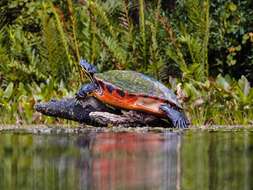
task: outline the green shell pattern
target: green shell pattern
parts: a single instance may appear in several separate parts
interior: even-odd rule
[[[139,94],[143,95],[148,96],[156,97],[160,99],[167,100],[170,102],[172,102],[177,106],[181,108],[181,106],[177,99],[176,95],[169,89],[164,85],[158,81],[143,74],[134,71],[126,70],[113,70],[102,73],[97,73],[95,74],[95,78],[99,79],[129,93],[138,95]]]

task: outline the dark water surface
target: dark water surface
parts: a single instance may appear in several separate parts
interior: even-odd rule
[[[44,135],[16,134],[10,133],[0,134],[0,189],[23,190],[51,190],[55,189],[66,190],[90,189],[113,190],[152,190],[157,190],[161,189],[168,190],[177,190],[181,189],[190,190],[205,190],[209,189],[216,190],[244,190],[253,189],[253,132],[194,132],[188,131],[183,134],[170,132],[162,133],[97,133],[93,132],[80,135]]]

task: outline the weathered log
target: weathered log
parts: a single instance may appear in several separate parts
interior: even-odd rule
[[[132,122],[134,121],[129,120],[129,118],[121,115],[118,115],[107,112],[101,112],[95,111],[97,112],[91,112],[89,115],[92,119],[93,120],[98,123],[110,125],[125,125],[129,126],[134,123]]]
[[[160,126],[164,127],[168,126],[168,123],[160,119],[148,114],[140,112],[132,111],[124,111],[122,115],[119,115],[107,112],[99,112],[95,111],[97,112],[92,112],[89,114],[90,118],[98,123],[103,124],[111,125],[114,126],[131,127],[151,126]]]
[[[120,125],[126,127],[133,127],[146,125],[155,126],[168,126],[168,123],[160,119],[148,114],[140,112],[132,111],[120,111],[107,106],[98,100],[92,97],[88,97],[84,100],[78,101],[74,98],[67,98],[59,100],[52,100],[48,102],[42,103],[37,103],[35,106],[35,110],[45,115],[50,116],[72,120],[82,123],[98,126],[115,125]]]
[[[96,122],[94,123],[94,120],[90,118],[89,113],[96,111],[107,112],[115,113],[116,112],[103,104],[103,103],[92,97],[88,97],[83,101],[78,101],[77,102],[75,98],[66,98],[59,100],[55,100],[55,99],[48,102],[38,103],[35,104],[35,110],[45,115],[50,116],[62,118],[70,120],[78,121],[80,123],[91,124],[96,124]]]

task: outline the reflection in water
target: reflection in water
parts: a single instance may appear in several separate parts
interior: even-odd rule
[[[253,132],[214,132],[212,133],[200,133],[186,134],[184,137],[184,142],[181,150],[182,160],[181,164],[182,170],[182,186],[185,189],[199,189],[222,190],[238,190],[240,189],[249,190],[253,188],[253,182],[250,177],[253,176]]]
[[[178,147],[180,136],[175,133],[166,133],[162,134],[152,133],[147,134],[135,133],[92,133],[80,136],[47,136],[43,135],[39,136],[10,134],[2,134],[0,140],[0,189],[104,189],[102,190],[117,189],[175,189],[179,182],[178,171]]]
[[[54,189],[100,189],[104,190],[119,189],[155,189],[174,190],[185,189],[194,190],[199,189],[203,190],[250,189],[253,185],[251,178],[253,171],[252,167],[253,161],[253,134],[250,132],[218,132],[214,133],[202,132],[186,132],[185,134],[171,133],[92,133],[80,135],[59,136],[4,134],[0,134],[0,189],[22,189],[26,190],[33,189],[45,189],[49,190]]]
[[[135,133],[129,133],[111,134],[103,133],[96,136],[92,149],[93,160],[92,165],[93,189],[105,189],[103,190],[118,189],[176,189],[177,177],[177,158],[178,154],[177,147],[179,136],[172,133],[163,135],[152,133],[148,135]]]

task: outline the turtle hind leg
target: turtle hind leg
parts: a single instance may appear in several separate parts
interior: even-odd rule
[[[91,93],[98,88],[97,84],[95,83],[88,83],[90,84],[86,84],[82,86],[76,94],[76,99],[78,100],[85,99],[87,95]]]
[[[169,105],[165,104],[160,106],[160,109],[165,112],[168,117],[172,122],[174,127],[183,128],[188,128],[189,123],[190,124],[188,119],[186,117],[184,113],[170,107]]]

